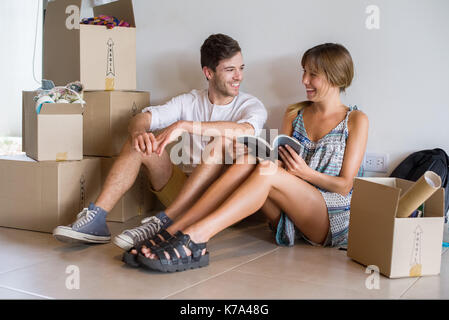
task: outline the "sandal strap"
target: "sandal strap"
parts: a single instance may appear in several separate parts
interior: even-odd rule
[[[196,243],[192,241],[189,235],[184,234],[179,230],[175,235],[164,241],[157,246],[150,248],[152,252],[156,254],[163,265],[174,264],[179,264],[177,263],[185,264],[189,263],[189,257],[185,251],[184,246],[188,248],[191,252],[191,259],[196,262],[201,258],[202,254],[202,250],[206,248],[206,243]],[[169,252],[170,260],[167,259],[165,252]],[[180,257],[178,259],[177,251]]]
[[[165,229],[161,229],[159,233],[155,235],[151,238],[147,239],[141,243],[136,247],[138,251],[140,251],[144,245],[151,250],[153,250],[156,246],[160,246],[165,244],[163,243],[171,238],[172,238],[171,234],[166,231]],[[160,233],[165,240],[162,240],[158,235]],[[154,246],[151,242],[151,239],[155,244]]]
[[[189,261],[189,256],[188,258],[186,251],[185,253],[184,245],[179,239],[175,238],[174,239],[172,242],[172,245],[178,252],[181,258],[181,260],[183,264],[187,264]]]
[[[192,260],[197,261],[201,258],[203,249],[207,248],[206,247],[206,243],[196,243],[192,241],[189,235],[185,234],[180,231],[178,231],[174,236],[179,242],[190,250],[192,255]]]
[[[166,242],[165,246],[156,247],[152,250],[158,257],[161,263],[166,265],[171,264],[178,264],[178,257],[174,248],[170,243]],[[168,253],[170,257],[169,261],[166,257],[165,252],[169,252]]]
[[[168,261],[165,255],[165,250],[159,247],[157,247],[151,251],[157,255],[159,260],[160,260],[161,264],[166,265],[170,264],[169,263],[169,259]]]
[[[165,229],[161,229],[159,232],[160,236],[161,234],[162,236],[165,240],[167,240],[173,236]]]
[[[145,246],[150,249],[156,245],[154,245],[152,244],[150,240],[155,241],[153,242],[157,245],[156,246],[163,241],[158,237],[160,236],[156,235],[155,236],[142,242],[136,247],[139,252],[141,250],[143,246]]]

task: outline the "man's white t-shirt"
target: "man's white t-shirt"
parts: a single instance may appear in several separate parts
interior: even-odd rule
[[[200,122],[206,122],[227,121],[239,123],[248,123],[252,125],[255,131],[255,135],[259,135],[267,119],[267,112],[261,101],[251,95],[241,92],[227,105],[215,105],[210,102],[207,89],[201,90],[192,90],[191,92],[174,97],[170,101],[163,105],[144,108],[141,112],[152,112],[150,131],[163,129],[180,120]],[[190,141],[183,141],[182,152],[188,155],[189,160],[184,162],[181,168],[188,173],[201,161],[201,153],[211,138],[190,135]],[[173,157],[171,157],[173,162],[177,164]],[[190,162],[187,166],[185,162]]]

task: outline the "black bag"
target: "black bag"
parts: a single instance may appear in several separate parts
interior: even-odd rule
[[[390,176],[404,179],[412,181],[416,181],[427,171],[433,171],[441,177],[442,182],[442,186],[445,190],[445,222],[447,222],[447,218],[446,214],[449,208],[449,192],[448,188],[449,184],[449,158],[445,151],[439,148],[431,150],[424,150],[413,153],[400,163],[393,171]]]

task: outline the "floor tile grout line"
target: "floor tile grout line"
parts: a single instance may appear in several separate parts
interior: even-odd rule
[[[404,292],[400,295],[399,299],[403,298],[407,292],[409,292],[422,277],[418,277],[408,288],[404,290]],[[443,255],[447,254],[448,250],[447,249],[442,252],[442,256],[445,256]]]
[[[55,257],[51,257],[49,254],[49,259],[47,260],[48,259],[33,262],[27,265],[18,266],[18,267],[8,270],[4,271],[0,271],[0,276],[2,276],[8,273],[14,272],[19,270],[24,269],[31,267],[35,265],[41,264],[46,262],[49,260],[56,259]],[[1,283],[0,285],[1,287]]]
[[[166,296],[161,298],[162,300],[170,297],[184,291],[189,289],[200,284],[212,279],[224,274],[225,273],[233,270],[247,263],[249,263],[255,260],[273,252],[279,249],[280,248],[275,248],[265,253],[250,260],[241,263],[235,266],[223,271],[208,278],[202,280],[185,288],[176,291],[176,292],[169,294]]]
[[[54,300],[54,298],[42,295],[35,293],[30,292],[25,290],[20,289],[7,286],[1,285],[0,284],[0,288],[2,288],[17,292],[24,293],[28,295],[36,296],[37,297],[52,300]]]
[[[11,270],[2,271],[0,272],[0,276],[2,276],[8,273],[14,272],[22,269],[25,269],[40,263],[41,262],[38,262],[34,263],[29,264],[31,265],[26,265],[10,269]],[[1,283],[0,285],[1,287]]]
[[[422,277],[418,277],[410,286],[406,288],[402,294],[401,293],[398,299],[404,298],[403,297],[404,295],[412,289],[415,285]]]

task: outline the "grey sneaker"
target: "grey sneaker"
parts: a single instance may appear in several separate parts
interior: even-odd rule
[[[153,237],[164,227],[164,223],[156,216],[152,216],[146,218],[141,221],[142,225],[132,229],[128,229],[124,231],[113,239],[113,243],[119,247],[127,251],[136,246],[145,240]]]
[[[106,223],[106,218],[107,212],[101,208],[96,206],[92,203],[90,203],[89,207],[82,210],[77,216],[77,220],[72,224],[68,226],[58,226],[53,231],[53,236],[60,241],[72,243],[110,243],[111,235]]]

